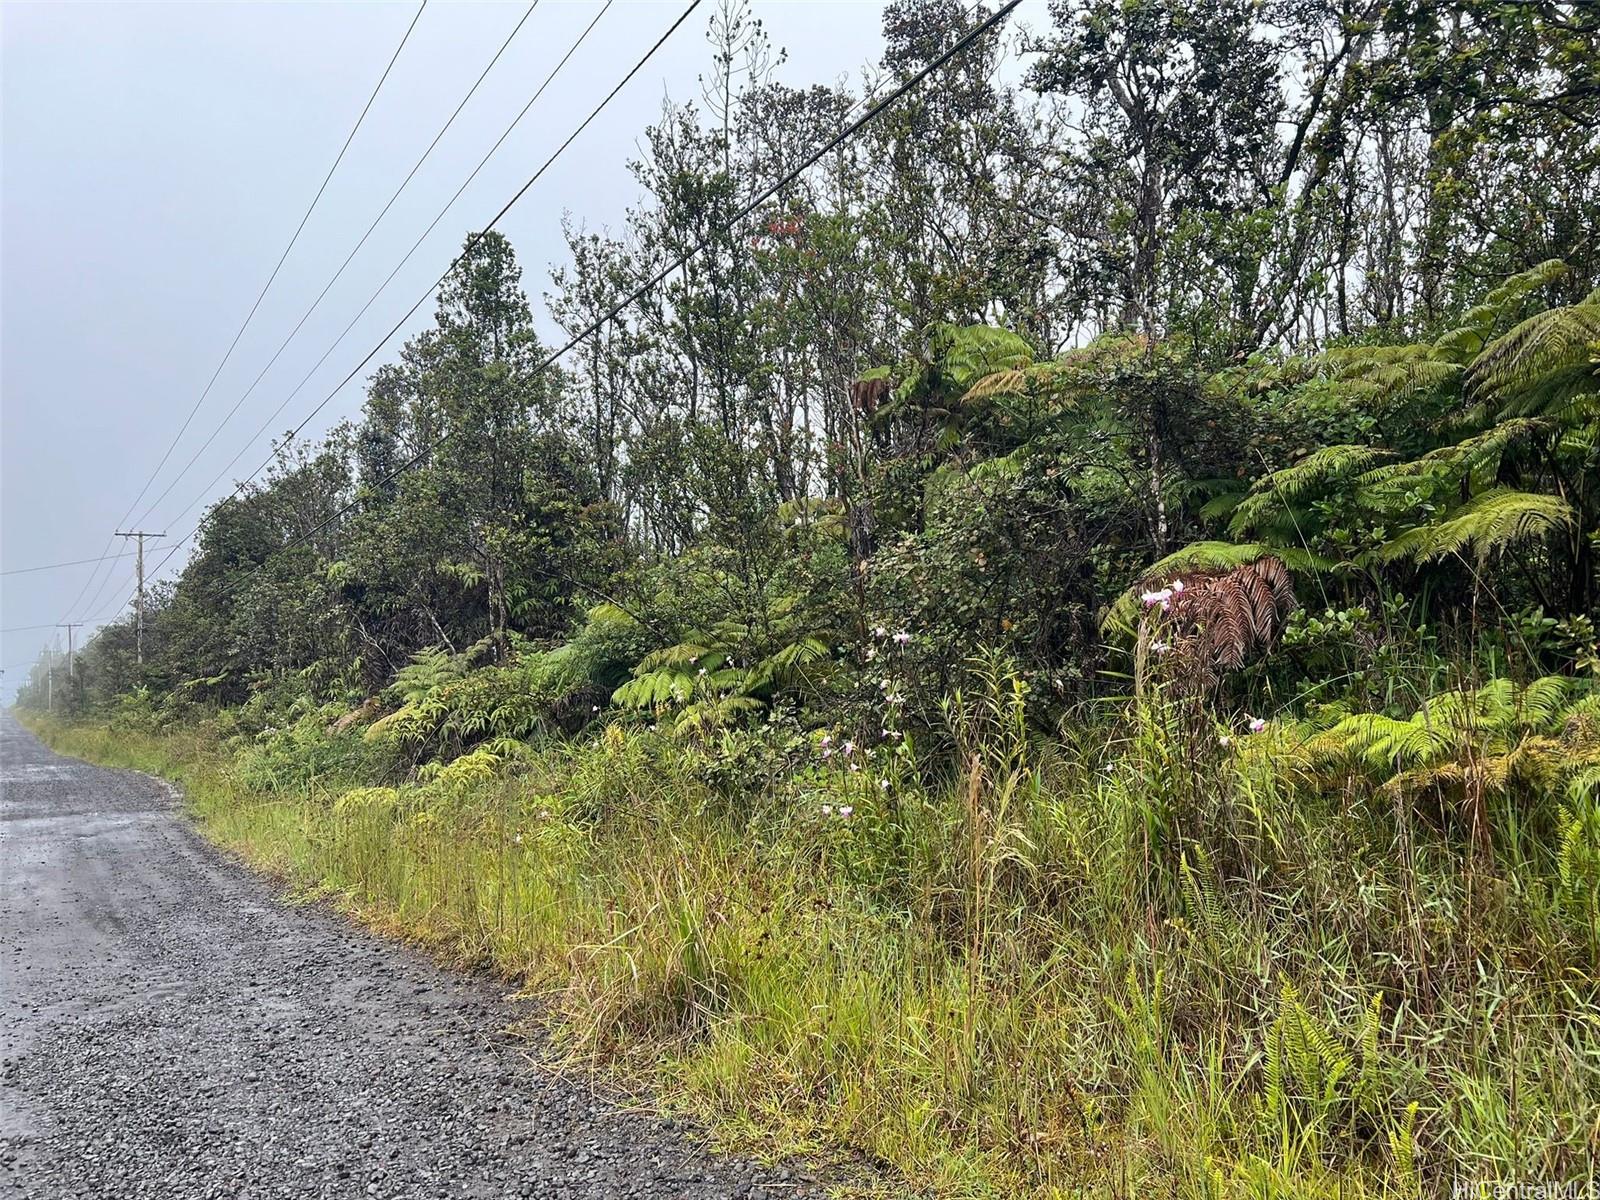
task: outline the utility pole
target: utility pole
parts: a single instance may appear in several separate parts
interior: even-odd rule
[[[68,644],[67,667],[68,694],[67,705],[69,712],[72,707],[72,686],[75,676],[73,631],[85,623],[58,623],[57,628],[66,628]]]
[[[68,679],[72,680],[74,673],[73,654],[74,637],[73,632],[76,628],[82,627],[84,622],[77,623],[58,623],[56,628],[63,628],[67,629],[68,651],[67,661],[68,669]]]
[[[144,599],[145,595],[144,574],[144,538],[163,538],[166,534],[142,531],[117,532],[117,536],[137,539],[136,642],[136,665],[143,666],[142,643],[144,623]]]

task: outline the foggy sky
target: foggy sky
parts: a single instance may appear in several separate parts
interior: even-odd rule
[[[0,570],[97,556],[212,375],[413,16],[416,4],[86,4],[9,2],[0,7],[0,440]],[[320,371],[216,489],[201,491],[335,339],[599,9],[598,4],[543,0],[488,78],[305,328],[210,448],[141,526],[182,537],[211,502],[263,461],[270,437],[299,421],[364,355],[447,265],[467,231],[486,222],[678,15],[684,3],[618,0],[528,116]],[[208,399],[130,523],[137,521],[259,372],[525,11],[525,5],[431,1],[311,220]],[[665,97],[695,99],[711,58],[704,34],[715,0],[708,0],[504,220],[544,333],[548,266],[564,258],[561,215],[613,229],[641,195],[626,166]],[[853,80],[882,54],[878,1],[756,0],[756,14],[789,57],[774,74],[789,84]],[[5,629],[120,615],[132,593],[133,559],[122,558],[92,606],[88,566],[0,578],[0,623]],[[312,435],[359,411],[363,379],[433,315],[430,300],[306,430]],[[0,635],[6,702],[55,630],[27,629]],[[167,565],[171,575],[186,561],[188,546]]]

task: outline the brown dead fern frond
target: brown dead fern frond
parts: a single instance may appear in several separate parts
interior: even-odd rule
[[[1292,577],[1280,559],[1266,556],[1230,569],[1199,570],[1187,573],[1163,604],[1151,605],[1141,629],[1141,658],[1156,665],[1161,674],[1186,691],[1210,691],[1227,672],[1238,669],[1276,644],[1296,606]]]
[[[852,382],[849,390],[851,407],[857,412],[870,419],[876,412],[878,408],[891,389],[890,381],[883,377],[868,377]]]

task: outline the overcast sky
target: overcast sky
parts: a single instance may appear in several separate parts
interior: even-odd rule
[[[438,276],[468,230],[486,222],[673,21],[684,3],[617,0],[541,99],[318,372],[214,488],[206,488],[311,369],[596,14],[600,4],[542,0],[467,107],[304,328],[191,469],[173,479],[244,393],[525,12],[526,4],[430,2],[304,232],[182,441],[138,508],[124,516],[208,382],[413,17],[416,3],[233,4],[0,4],[3,143],[0,164],[0,570],[101,556],[119,521],[183,537],[203,510],[266,457],[269,436],[295,424],[335,386]],[[710,60],[704,32],[716,0],[707,1],[503,221],[537,308],[562,249],[561,215],[613,228],[640,195],[625,166],[664,98],[693,99]],[[133,559],[122,557],[91,579],[92,566],[0,576],[0,655],[7,701],[54,630],[30,626],[115,619],[132,594]],[[789,57],[776,74],[792,84],[855,78],[881,55],[880,2],[756,0],[756,14]],[[367,368],[337,395],[307,433],[358,412]],[[371,366],[432,316],[426,302]],[[181,568],[188,546],[166,568]]]

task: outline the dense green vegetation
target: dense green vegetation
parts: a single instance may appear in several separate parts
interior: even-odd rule
[[[281,445],[276,473],[213,508],[183,574],[160,595],[138,666],[125,623],[96,636],[48,737],[75,752],[179,773],[212,834],[309,891],[543,991],[569,1048],[647,1073],[734,1138],[866,1155],[919,1186],[951,1195],[1411,1196],[1500,1183],[1588,1182],[1600,1148],[1600,26],[1577,4],[1084,0],[1020,46],[985,38],[739,227],[731,214],[836,128],[851,94],[776,84],[762,30],[734,5],[716,16],[703,105],[666,107],[634,168],[646,196],[619,237],[574,226],[547,300],[558,325],[578,332],[684,249],[705,250],[551,369],[508,242],[470,239],[427,329],[371,378],[363,414],[316,443]],[[950,0],[900,0],[886,9],[886,79],[909,77],[974,20]]]

